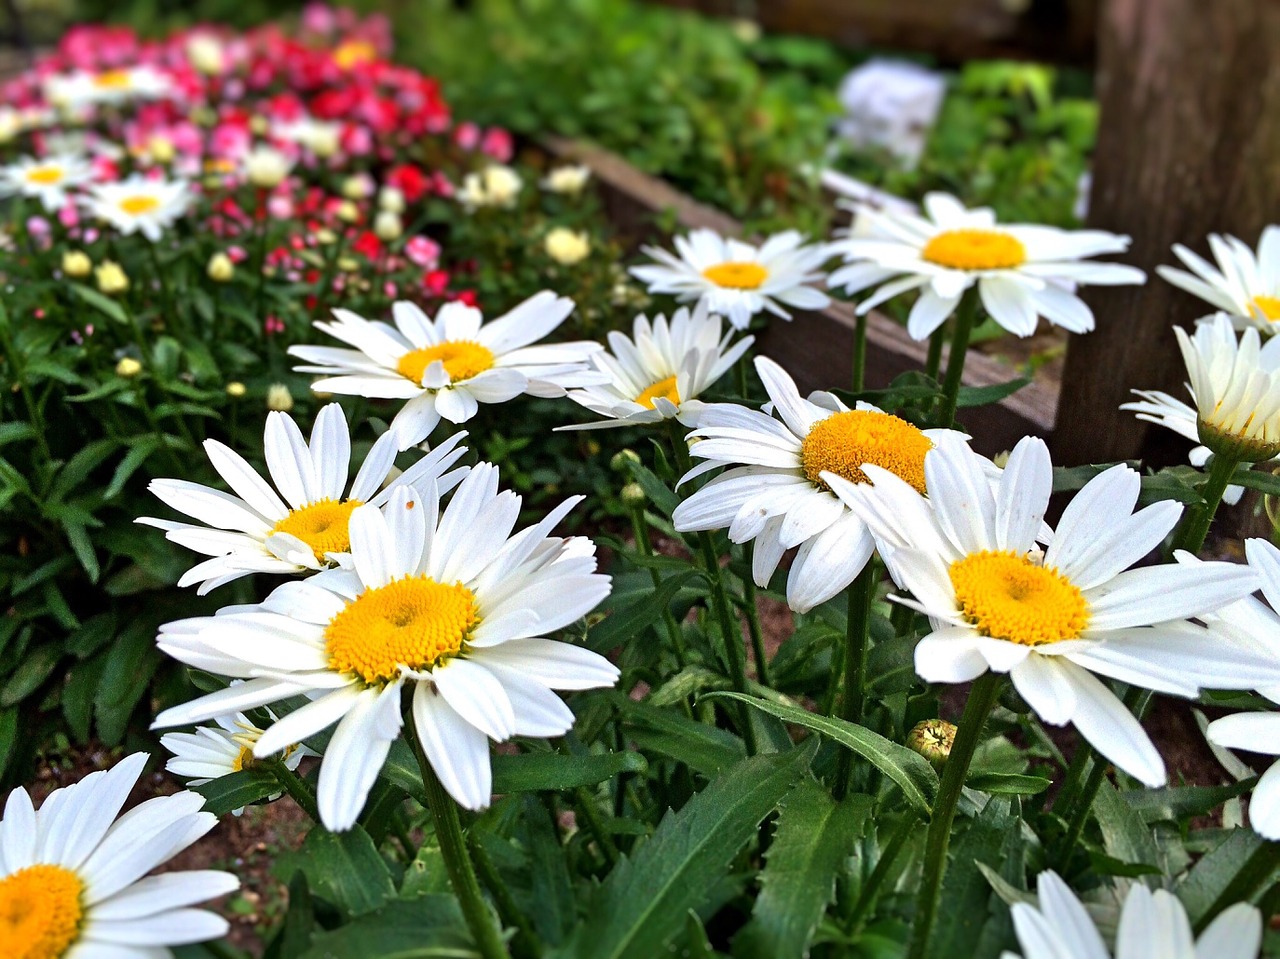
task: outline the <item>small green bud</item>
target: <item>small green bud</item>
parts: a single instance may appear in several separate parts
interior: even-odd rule
[[[635,451],[628,448],[625,448],[613,456],[610,461],[610,466],[614,471],[621,472],[627,472],[632,464],[637,464],[641,463],[641,459]]]
[[[907,735],[906,746],[926,758],[936,769],[940,769],[947,761],[955,738],[957,727],[952,723],[939,719],[932,719],[917,723]]]
[[[620,498],[625,505],[634,509],[638,508],[642,508],[646,505],[648,498],[642,486],[637,483],[633,482],[625,485],[620,492]]]

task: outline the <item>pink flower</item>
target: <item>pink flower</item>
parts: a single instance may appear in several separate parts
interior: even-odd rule
[[[514,143],[511,134],[503,128],[492,128],[485,132],[481,145],[482,152],[500,163],[508,163],[512,157],[514,152]]]
[[[278,195],[274,195],[268,200],[267,209],[270,216],[276,219],[287,219],[292,217],[294,208],[292,199],[288,196]]]
[[[436,242],[425,236],[414,236],[405,243],[405,254],[410,261],[416,265],[425,269],[433,270],[437,267],[441,248]]]
[[[465,150],[474,150],[479,144],[481,140],[481,130],[476,124],[469,122],[463,122],[454,129],[454,140],[459,147]]]

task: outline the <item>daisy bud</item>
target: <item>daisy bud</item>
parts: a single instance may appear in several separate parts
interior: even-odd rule
[[[242,398],[246,394],[247,389],[244,383],[238,381],[234,381],[226,384],[225,391],[228,396],[234,399]]]
[[[120,359],[115,367],[115,371],[117,375],[123,378],[131,378],[137,376],[142,370],[142,366],[141,362],[132,357],[127,356]]]
[[[955,738],[957,727],[952,723],[939,719],[932,719],[917,723],[907,735],[906,746],[926,758],[936,769],[940,769],[947,761]]]
[[[73,250],[64,252],[61,264],[62,271],[66,276],[74,278],[84,278],[92,272],[93,266],[91,258],[82,251]]]
[[[211,280],[221,283],[228,282],[233,278],[235,271],[234,263],[225,252],[216,252],[211,257],[207,266],[206,273]]]
[[[620,492],[620,496],[622,503],[632,509],[641,509],[646,505],[648,498],[643,488],[640,484],[634,482],[624,485]]]
[[[379,212],[375,218],[374,225],[374,233],[377,238],[386,242],[392,241],[399,238],[402,234],[403,230],[401,219],[398,213],[384,209]]]
[[[293,408],[294,400],[286,384],[276,383],[269,386],[266,395],[266,405],[268,409],[273,411],[288,412]]]
[[[590,254],[590,240],[585,232],[578,233],[559,226],[548,233],[544,241],[544,248],[548,256],[559,264],[569,266],[579,263]]]
[[[279,185],[288,176],[293,164],[286,155],[270,147],[258,146],[248,154],[244,162],[245,175],[250,184],[261,189],[271,189]]]
[[[107,260],[93,270],[98,288],[103,293],[109,295],[121,294],[128,290],[130,285],[128,276],[118,263]]]
[[[610,461],[610,468],[618,472],[629,471],[632,464],[638,464],[642,462],[638,454],[633,449],[625,448],[613,456]]]
[[[378,205],[382,210],[398,214],[403,213],[405,208],[405,197],[402,191],[394,187],[384,186],[381,190],[378,197]]]

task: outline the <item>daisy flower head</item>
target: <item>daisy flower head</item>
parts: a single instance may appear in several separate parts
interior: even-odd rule
[[[113,68],[94,73],[81,71],[47,77],[44,84],[44,96],[47,102],[59,108],[76,112],[104,104],[120,104],[132,100],[151,100],[167,98],[177,89],[168,75],[146,64],[132,67]]]
[[[335,832],[352,826],[402,725],[401,690],[412,687],[412,718],[424,752],[446,790],[464,807],[480,810],[490,802],[491,780],[488,740],[503,741],[513,736],[558,736],[572,726],[574,715],[553,691],[614,685],[619,670],[597,653],[546,637],[590,612],[609,594],[609,578],[596,572],[595,547],[589,540],[548,535],[581,497],[568,500],[537,525],[512,535],[522,500],[512,492],[498,492],[498,471],[489,463],[474,467],[443,510],[434,484],[396,487],[385,507],[366,504],[352,513],[350,563],[277,588],[261,605],[224,609],[218,615],[168,624],[161,629],[158,647],[183,663],[247,681],[161,713],[157,727],[186,724],[304,694],[312,701],[270,725],[253,747],[254,757],[265,757],[338,723],[320,765],[317,795],[322,824]]]
[[[164,231],[187,212],[193,198],[192,189],[187,181],[180,179],[169,180],[143,177],[137,173],[122,181],[92,185],[83,199],[84,205],[91,214],[108,223],[122,234],[129,235],[140,232],[150,241],[157,242]]]
[[[1238,903],[1221,912],[1196,940],[1187,913],[1178,898],[1164,890],[1152,891],[1142,883],[1132,884],[1121,909],[1113,959],[1257,959],[1262,942],[1263,928],[1261,912],[1249,903]],[[1011,913],[1022,956],[1005,951],[1001,959],[1112,959],[1112,955],[1084,905],[1057,874],[1049,870],[1037,876],[1037,905],[1022,902],[1011,905]]]
[[[892,577],[912,598],[894,598],[928,615],[934,629],[915,646],[915,672],[927,682],[966,683],[989,671],[1009,674],[1017,691],[1042,720],[1053,725],[1070,724],[1116,766],[1153,788],[1165,784],[1164,762],[1136,719],[1095,673],[1162,693],[1194,698],[1201,688],[1246,689],[1279,677],[1277,657],[1232,643],[1204,627],[1187,622],[1248,595],[1257,585],[1256,573],[1236,563],[1206,562],[1195,568],[1174,564],[1128,569],[1161,543],[1180,518],[1181,504],[1164,500],[1134,512],[1140,488],[1140,475],[1122,463],[1089,481],[1068,505],[1044,552],[1037,547],[1052,486],[1052,466],[1044,442],[1027,436],[1015,448],[1000,478],[992,485],[983,459],[959,442],[943,442],[924,462],[926,496],[891,471],[869,463],[862,468],[873,484],[854,484],[833,474],[822,474],[839,497],[869,526]]]
[[[635,318],[632,338],[617,330],[608,334],[609,351],[592,354],[591,363],[608,378],[608,382],[567,392],[569,398],[606,419],[590,423],[570,425],[558,429],[590,429],[655,423],[674,418],[689,427],[697,426],[700,413],[706,405],[697,399],[729,370],[754,342],[754,337],[746,336],[731,344],[735,330],[723,331],[720,317],[709,314],[705,302],[698,303],[692,312],[683,307],[675,311],[670,321],[660,314],[651,322],[644,314]]]
[[[962,437],[948,430],[921,430],[902,419],[862,402],[852,411],[826,393],[823,405],[801,398],[793,379],[774,361],[758,356],[754,363],[773,405],[775,416],[731,404],[709,404],[702,409],[690,454],[708,461],[686,474],[684,481],[718,466],[731,466],[682,502],[672,514],[677,531],[726,529],[735,544],[754,540],[753,577],[758,586],[766,587],[787,548],[800,547],[789,571],[786,589],[788,606],[803,613],[838,594],[852,582],[871,556],[875,544],[867,524],[843,504],[822,474],[831,471],[853,483],[868,482],[862,464],[875,462],[923,492],[925,457],[942,436]]]
[[[85,157],[65,154],[48,156],[42,159],[26,156],[18,158],[14,163],[0,167],[0,197],[17,195],[38,199],[48,213],[57,213],[67,204],[68,189],[83,186],[93,180],[92,164]]]
[[[0,827],[0,954],[10,957],[82,959],[171,956],[169,948],[223,937],[230,927],[225,918],[192,906],[238,889],[240,881],[230,873],[209,870],[168,872],[146,878],[146,874],[188,847],[216,825],[217,817],[201,810],[205,798],[190,791],[155,797],[119,815],[149,756],[136,752],[110,769],[89,774],[77,783],[52,791],[37,811],[24,787],[9,793]]]
[[[805,245],[803,235],[794,230],[772,235],[760,246],[723,236],[706,227],[674,239],[676,254],[656,247],[644,247],[642,251],[657,263],[631,267],[629,273],[647,285],[650,294],[673,294],[682,302],[696,301],[705,303],[710,312],[726,316],[734,327],[745,330],[752,317],[764,310],[784,319],[791,319],[784,305],[800,309],[820,309],[830,304],[829,296],[813,286],[825,277],[821,268],[830,255],[826,244]]]
[[[335,322],[316,322],[315,327],[356,348],[352,349],[294,345],[288,352],[310,364],[294,368],[298,371],[328,375],[312,384],[314,391],[407,401],[390,424],[403,450],[426,439],[442,418],[457,425],[475,416],[479,403],[502,403],[524,394],[542,397],[563,397],[566,388],[600,383],[605,377],[588,369],[589,356],[602,348],[599,343],[581,341],[533,345],[557,328],[574,309],[573,301],[543,290],[495,320],[485,323],[479,310],[454,301],[441,306],[434,321],[412,302],[400,301],[391,307],[395,326],[365,319],[347,310],[334,309]]]
[[[1280,320],[1280,226],[1271,225],[1263,231],[1256,251],[1234,236],[1209,235],[1208,241],[1216,266],[1180,244],[1173,247],[1173,252],[1190,271],[1162,265],[1157,267],[1157,273],[1168,282],[1198,297],[1231,316],[1233,324],[1240,328],[1255,326],[1268,335],[1276,330],[1273,324]]]
[[[396,438],[388,431],[374,443],[349,488],[347,484],[351,450],[349,431],[340,406],[333,402],[318,412],[308,445],[295,421],[284,412],[269,412],[264,435],[264,455],[272,483],[268,483],[237,453],[215,439],[204,442],[211,463],[233,492],[226,492],[181,479],[154,479],[148,488],[166,505],[199,521],[195,524],[145,517],[137,521],[164,530],[168,540],[211,557],[188,570],[179,580],[178,586],[199,585],[199,595],[250,573],[298,573],[325,568],[350,547],[348,523],[353,510],[366,502],[381,505],[396,485],[434,480],[444,492],[454,488],[468,472],[466,466],[446,472],[467,450],[458,444],[466,433],[456,433],[402,473],[390,480],[398,448]]]
[[[879,287],[857,307],[859,314],[908,291],[921,291],[908,316],[908,332],[916,340],[926,339],[954,312],[965,292],[976,284],[984,310],[1003,328],[1024,338],[1034,333],[1039,316],[1074,333],[1089,332],[1095,325],[1091,309],[1072,292],[1077,284],[1125,285],[1145,283],[1145,274],[1136,268],[1112,263],[1085,262],[1085,258],[1126,251],[1131,238],[1096,230],[1069,231],[1038,225],[998,224],[990,208],[967,209],[952,196],[934,192],[924,197],[924,214],[867,208],[859,212],[864,234],[847,238],[835,245],[846,257],[846,265],[830,275],[829,286],[843,286],[849,296],[873,286]]]

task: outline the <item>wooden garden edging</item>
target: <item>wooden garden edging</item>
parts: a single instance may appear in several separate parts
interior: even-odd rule
[[[618,155],[593,145],[549,136],[541,144],[558,159],[586,164],[601,185],[605,209],[615,227],[628,243],[670,242],[655,226],[655,216],[664,213],[683,229],[707,227],[727,235],[742,235],[742,224],[722,212],[691,199],[666,182],[635,169]],[[757,337],[756,351],[776,360],[794,376],[802,392],[845,387],[849,380],[855,317],[851,304],[838,302],[821,311],[793,311],[793,321],[772,320]],[[976,448],[989,455],[1010,449],[1022,437],[1029,434],[1048,438],[1053,429],[1057,404],[1056,389],[1034,381],[1000,403],[961,411],[961,422],[974,434]],[[874,311],[868,317],[867,352],[867,388],[882,388],[900,373],[924,368],[926,345],[910,339],[902,325]],[[1014,369],[980,353],[971,351],[966,359],[965,384],[983,386],[1005,383],[1018,375]]]

